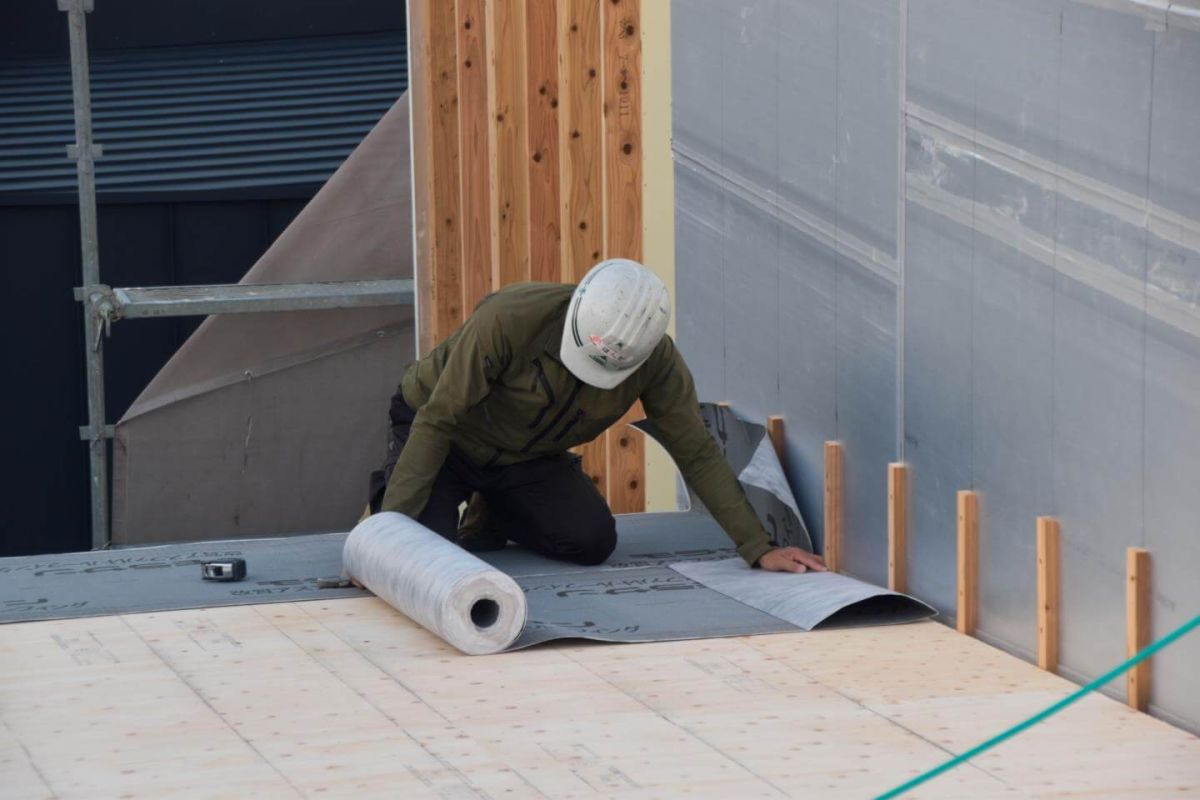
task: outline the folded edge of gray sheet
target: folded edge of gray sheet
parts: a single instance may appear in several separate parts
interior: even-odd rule
[[[710,561],[677,562],[670,565],[672,569],[706,587],[736,601],[806,630],[825,628],[904,623],[935,617],[937,611],[927,604],[912,597],[869,584],[846,575],[830,572],[808,572],[804,573],[768,572],[750,568],[740,557]]]

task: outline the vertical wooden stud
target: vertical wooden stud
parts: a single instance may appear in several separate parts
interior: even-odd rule
[[[559,0],[559,32],[560,50],[559,71],[561,154],[561,273],[563,281],[578,282],[603,255],[603,136],[601,82],[601,16],[599,0]],[[583,459],[583,468],[604,496],[609,497],[608,433],[577,449]]]
[[[603,257],[603,182],[603,141],[601,76],[601,16],[599,0],[565,0],[560,7],[563,12],[559,36],[562,43],[559,81],[561,94],[564,99],[561,122],[562,142],[562,272],[564,281],[577,282]]]
[[[642,260],[642,167],[640,86],[641,78],[641,33],[640,0],[607,0],[601,3],[601,22],[603,33],[603,64],[604,172],[605,256]],[[644,490],[645,446],[643,434],[627,425],[627,418],[608,431],[610,505],[615,512],[644,510]],[[619,463],[621,471],[620,484],[613,486]],[[638,487],[637,491],[628,491],[631,486]]]
[[[631,513],[645,511],[644,456],[644,443],[641,432],[631,427],[629,423],[644,419],[645,414],[639,401],[630,410],[608,433],[609,476],[609,506],[614,513]]]
[[[908,466],[902,463],[890,463],[888,467],[888,571],[889,589],[898,592],[907,592],[907,538],[908,516]]]
[[[427,180],[416,184],[417,203],[427,221],[427,243],[419,243],[428,254],[428,261],[418,265],[419,302],[422,306],[421,353],[425,354],[455,329],[463,321],[463,282],[461,249],[462,223],[460,183],[461,167],[458,112],[459,103],[456,8],[454,3],[431,0],[414,0],[413,19],[417,61],[423,62],[414,72],[412,103],[419,158],[428,158],[428,163],[423,168]]]
[[[977,622],[978,580],[978,498],[975,491],[963,490],[957,493],[957,631],[973,636]]]
[[[560,195],[560,141],[559,26],[558,3],[553,0],[526,0],[528,65],[527,88],[528,130],[529,238],[530,278],[537,281],[558,282],[563,281]]]
[[[829,570],[835,572],[840,571],[840,553],[844,519],[843,502],[843,448],[840,442],[826,441],[824,447],[824,560]]]
[[[493,290],[515,282],[530,280],[530,211],[527,115],[526,110],[527,75],[526,14],[522,0],[491,0],[487,5],[489,23],[487,37],[493,101],[490,109],[495,176],[492,186],[494,195],[491,228],[496,274]]]
[[[1036,531],[1037,589],[1037,658],[1038,666],[1051,672],[1058,672],[1060,580],[1060,529],[1058,520],[1048,516],[1038,516]]]
[[[642,21],[640,0],[601,0],[601,35],[604,43],[602,95],[604,99],[605,245],[605,257],[642,260]],[[629,427],[627,417],[608,430],[608,503],[614,511],[643,511],[646,507],[646,445],[641,431]]]
[[[413,0],[409,5],[409,35],[411,51],[408,97],[410,112],[413,157],[411,165],[411,179],[413,188],[414,234],[414,268],[417,349],[422,356],[434,346],[435,308],[433,301],[433,219],[433,161],[431,144],[433,139],[432,82],[429,69],[430,50],[429,46],[430,32],[428,0]]]
[[[785,464],[784,454],[785,450],[784,417],[780,415],[769,415],[767,421],[767,433],[781,465]]]
[[[642,173],[641,108],[641,35],[640,0],[605,0],[602,4],[604,40],[605,205],[606,209],[606,256],[642,260]]]
[[[1130,658],[1149,644],[1151,639],[1151,593],[1150,552],[1144,548],[1130,547],[1127,551],[1127,640],[1126,655]],[[1150,686],[1150,660],[1146,659],[1126,672],[1127,702],[1130,707],[1144,712],[1148,706]]]
[[[497,276],[490,225],[493,214],[493,170],[494,166],[492,138],[493,98],[490,91],[487,64],[487,17],[485,0],[457,0],[458,48],[458,97],[460,150],[462,162],[461,180],[463,297],[464,314],[468,317],[478,302],[494,288]]]

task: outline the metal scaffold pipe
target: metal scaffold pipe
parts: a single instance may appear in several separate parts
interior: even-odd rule
[[[67,147],[67,156],[76,161],[79,203],[82,261],[82,274],[88,416],[92,539],[93,548],[108,547],[109,541],[107,447],[104,393],[102,334],[103,314],[98,313],[97,303],[101,301],[95,187],[95,161],[102,151],[93,141],[89,71],[86,31],[86,14],[93,9],[93,0],[57,0],[58,9],[67,13],[70,43],[74,111],[75,143]]]

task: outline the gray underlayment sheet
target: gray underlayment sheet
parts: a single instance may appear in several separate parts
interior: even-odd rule
[[[747,568],[737,557],[730,540],[709,516],[691,512],[625,515],[618,517],[619,544],[605,565],[586,567],[552,561],[516,546],[481,557],[512,576],[527,593],[529,621],[513,649],[563,637],[620,642],[655,641],[794,631],[817,628],[909,622],[934,616],[933,609],[921,602],[839,574],[773,574]],[[62,555],[0,559],[0,623],[259,603],[360,597],[368,593],[355,589],[318,589],[318,578],[339,576],[345,533],[172,545]],[[249,573],[242,583],[217,583],[200,580],[200,560],[245,557]]]

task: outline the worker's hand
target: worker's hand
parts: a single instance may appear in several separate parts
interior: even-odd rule
[[[811,570],[821,572],[827,569],[821,557],[797,547],[775,548],[759,558],[758,565],[763,569],[769,571],[783,571],[801,573]]]

